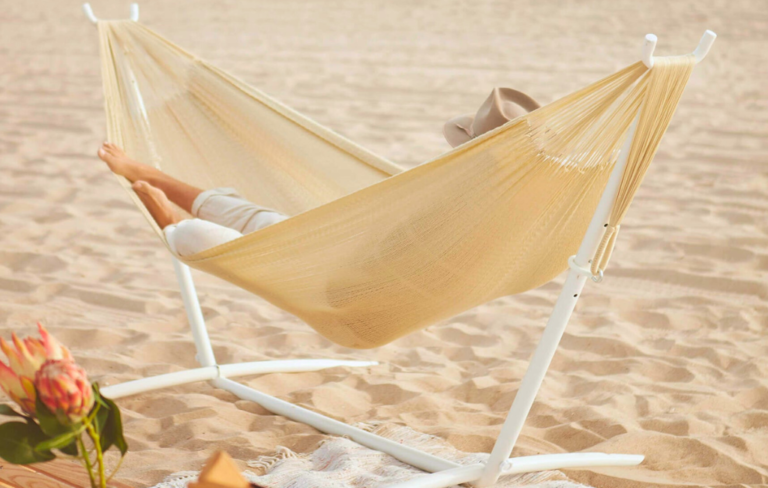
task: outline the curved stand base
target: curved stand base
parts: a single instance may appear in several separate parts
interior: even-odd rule
[[[375,361],[326,360],[319,359],[262,361],[221,365],[217,364],[189,268],[175,259],[174,264],[197,351],[197,360],[201,363],[201,367],[128,382],[103,388],[103,395],[115,399],[149,391],[201,381],[210,381],[214,386],[227,391],[242,399],[255,402],[271,412],[311,426],[324,433],[347,437],[364,446],[390,455],[403,462],[430,473],[393,486],[397,488],[444,488],[464,483],[470,483],[479,488],[493,485],[500,476],[561,468],[584,468],[596,466],[631,466],[641,463],[644,456],[593,453],[559,454],[522,457],[509,459],[510,454],[573,309],[587,278],[577,270],[571,270],[513,404],[501,434],[487,463],[464,466],[352,426],[253,389],[230,379],[239,376],[270,373],[304,372],[336,367],[367,367],[377,365]]]
[[[280,372],[314,371],[336,367],[366,367],[378,364],[370,361],[318,360],[277,360],[202,367],[128,382],[103,388],[101,393],[113,399],[184,384],[208,380],[216,387],[230,392],[242,399],[255,402],[271,412],[311,426],[325,433],[347,437],[364,446],[390,455],[403,462],[431,473],[406,482],[392,485],[388,488],[444,488],[464,483],[478,482],[486,469],[486,464],[461,465],[352,426],[264,393],[234,381],[227,377]],[[530,456],[508,459],[501,468],[500,476],[529,472],[567,468],[583,468],[599,466],[633,466],[642,462],[644,456],[634,455],[591,453],[573,453]]]

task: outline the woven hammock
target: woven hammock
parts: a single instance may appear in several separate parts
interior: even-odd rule
[[[500,296],[524,292],[548,282],[567,268],[567,259],[577,251],[632,122],[637,118],[635,135],[605,236],[592,265],[595,272],[605,268],[621,221],[648,168],[674,112],[695,62],[693,55],[657,59],[651,70],[639,62],[408,171],[366,150],[189,53],[140,24],[130,21],[99,22],[103,81],[109,140],[122,147],[131,158],[156,166],[176,178],[201,188],[234,187],[248,200],[292,216],[284,221],[193,256],[178,258],[190,266],[229,281],[300,317],[324,336],[341,345],[358,348],[376,347]],[[118,178],[163,240],[164,236],[125,179]]]

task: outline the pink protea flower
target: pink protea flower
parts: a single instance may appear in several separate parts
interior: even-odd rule
[[[8,365],[0,360],[0,388],[27,413],[33,415],[35,414],[35,390],[33,384],[36,373],[47,360],[72,360],[70,352],[48,333],[42,324],[38,323],[38,328],[41,338],[28,337],[21,339],[12,333],[12,345],[0,337],[0,348],[8,358]]]
[[[69,422],[73,423],[78,422],[90,412],[94,404],[93,388],[87,377],[86,372],[71,359],[62,360],[47,360],[36,373],[34,385],[42,403],[46,405],[63,423]]]

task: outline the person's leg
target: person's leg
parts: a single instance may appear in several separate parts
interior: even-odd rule
[[[164,231],[169,247],[177,256],[184,257],[191,256],[231,241],[244,235],[233,229],[216,224],[212,222],[195,218],[184,220],[176,224],[169,225]]]
[[[170,225],[179,223],[182,219],[178,215],[176,210],[163,191],[151,185],[147,182],[139,180],[132,184],[133,189],[162,230]]]
[[[190,256],[236,239],[243,235],[235,230],[208,221],[197,219],[181,219],[173,205],[163,191],[144,181],[139,180],[133,183],[132,187],[152,216],[164,232],[169,246],[176,255],[183,257]]]
[[[118,147],[110,143],[104,143],[98,151],[98,155],[109,167],[113,172],[126,178],[131,182],[143,181],[160,190],[171,201],[187,212],[191,213],[195,199],[204,191],[174,178],[148,165],[132,160]]]
[[[205,191],[197,197],[193,205],[191,213],[197,217],[238,231],[243,234],[251,233],[260,229],[287,219],[287,216],[270,209],[265,208],[243,199],[233,188],[218,188]]]
[[[111,143],[105,143],[98,151],[99,157],[106,162],[112,171],[123,176],[132,182],[142,181],[161,193],[164,193],[165,201],[171,201],[193,216],[230,228],[243,234],[247,234],[287,219],[287,216],[273,210],[259,206],[240,197],[234,189],[220,188],[204,191],[174,178],[152,167],[130,159],[121,149]],[[169,211],[163,206],[155,211],[166,215]],[[160,196],[151,199],[157,208]],[[156,193],[148,189],[144,192],[151,196]]]

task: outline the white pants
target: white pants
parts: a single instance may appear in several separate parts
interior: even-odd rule
[[[167,226],[164,230],[168,244],[173,252],[179,256],[189,256],[228,242],[247,234],[287,219],[285,215],[249,202],[241,197],[233,188],[218,188],[202,192],[194,201],[191,212],[195,218],[186,220]]]

